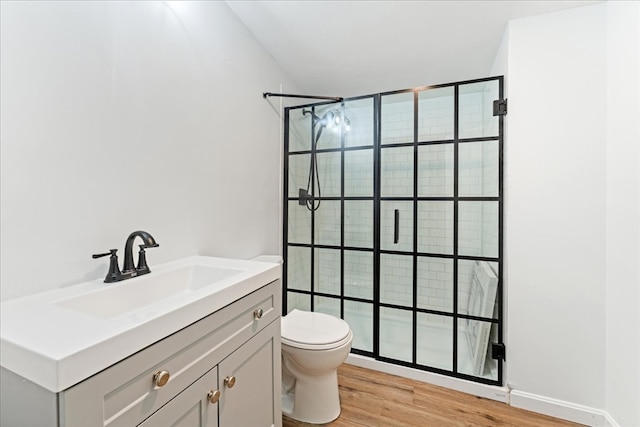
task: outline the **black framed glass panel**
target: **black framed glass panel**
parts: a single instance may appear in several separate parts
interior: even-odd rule
[[[491,356],[492,343],[503,344],[502,301],[503,115],[494,115],[493,102],[503,100],[503,78],[489,78],[403,90],[285,109],[284,251],[283,290],[285,313],[295,308],[327,313],[347,320],[353,333],[352,352],[396,364],[493,385],[502,385],[502,361]]]

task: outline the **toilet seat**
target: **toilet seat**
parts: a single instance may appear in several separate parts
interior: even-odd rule
[[[283,344],[300,349],[315,350],[326,350],[336,348],[346,344],[350,342],[352,337],[351,331],[348,323],[343,320],[327,314],[316,312],[308,312],[295,309],[281,319],[281,340]]]

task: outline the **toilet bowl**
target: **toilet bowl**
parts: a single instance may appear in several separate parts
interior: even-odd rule
[[[340,415],[340,405],[337,376],[337,369],[346,359],[351,349],[352,333],[347,323],[343,320],[323,313],[302,311],[294,309],[281,320],[282,363],[282,411],[284,415],[299,421],[315,424],[323,424],[335,420]]]

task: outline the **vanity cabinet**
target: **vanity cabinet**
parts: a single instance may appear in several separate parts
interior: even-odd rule
[[[280,416],[279,410],[274,412],[272,369],[277,360],[275,331],[279,333],[278,322],[272,323],[193,384],[186,389],[139,425],[141,427],[200,427],[235,426],[239,427],[254,426],[270,426],[279,425],[275,418]]]
[[[276,280],[196,322],[153,344],[62,392],[50,394],[56,397],[58,418],[44,423],[39,420],[38,425],[66,427],[197,426],[215,427],[282,427],[280,392],[280,324],[281,304],[280,281]],[[28,401],[33,395],[19,396],[22,391],[18,388],[13,391],[23,401]]]

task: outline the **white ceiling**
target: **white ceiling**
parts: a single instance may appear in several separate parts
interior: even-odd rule
[[[304,94],[338,96],[346,97],[489,76],[492,64],[509,20],[593,4],[599,1],[244,1],[228,0],[227,4],[245,24],[292,79]],[[279,88],[264,88],[264,90],[277,92]]]

